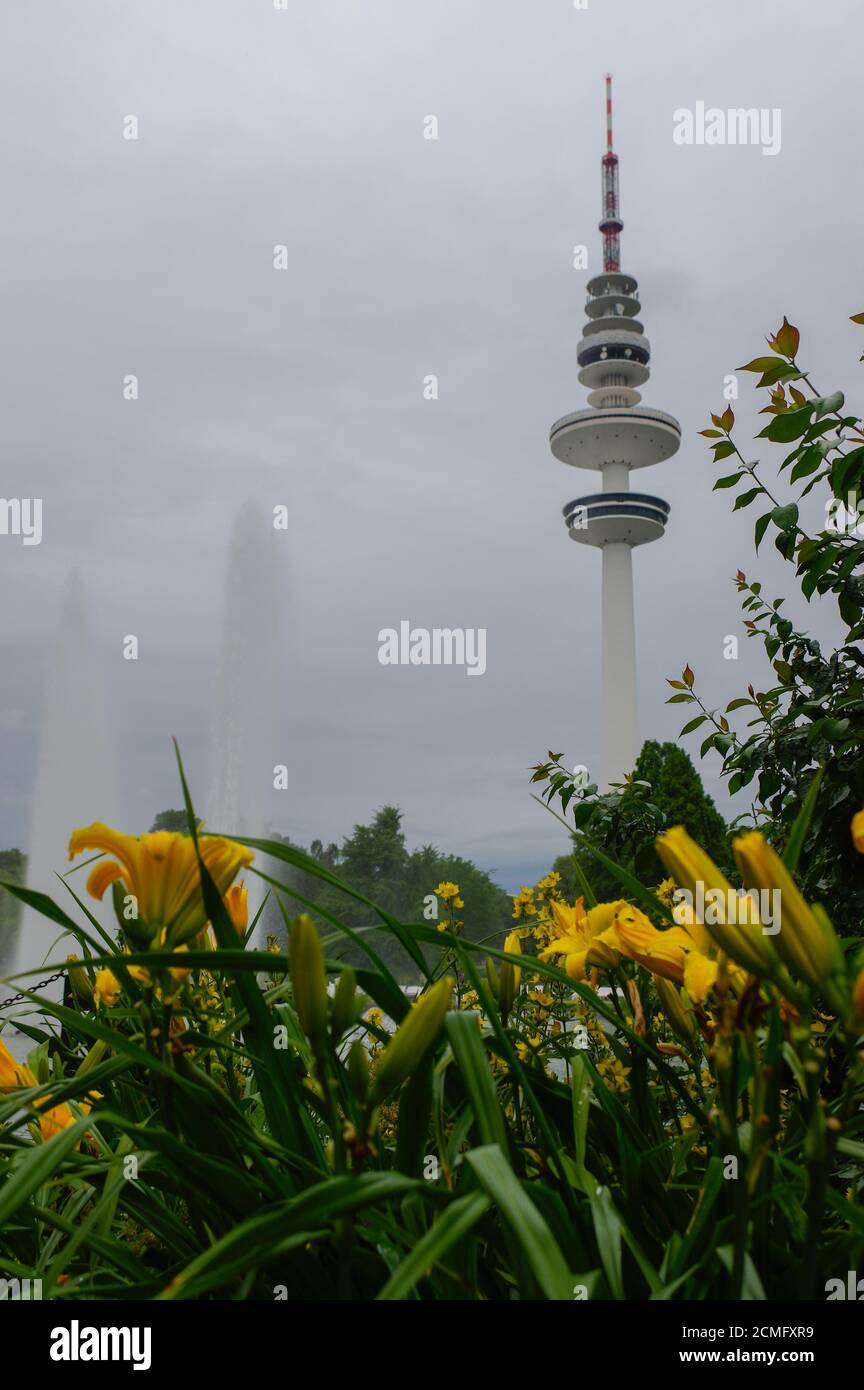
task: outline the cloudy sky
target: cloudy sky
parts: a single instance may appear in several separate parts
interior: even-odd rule
[[[733,518],[698,430],[722,404],[723,375],[756,354],[785,312],[799,327],[818,387],[857,393],[861,333],[847,318],[861,309],[860,68],[862,16],[856,0],[588,0],[324,0],[103,0],[4,5],[1,62],[2,495],[44,499],[42,544],[0,535],[0,847],[26,846],[46,685],[64,590],[76,566],[87,592],[108,713],[99,730],[117,771],[124,828],[137,831],[179,798],[169,736],[178,736],[198,796],[207,783],[207,737],[219,652],[229,534],[244,501],[289,508],[282,546],[281,627],[268,629],[284,667],[271,760],[289,767],[288,789],[267,795],[273,826],[300,841],[338,839],[383,802],[399,804],[410,844],[429,842],[474,858],[509,888],[543,870],[565,844],[558,826],[530,799],[527,769],[551,747],[592,768],[599,744],[599,555],[569,542],[560,509],[597,480],[557,463],[547,447],[551,422],[586,403],[575,360],[587,277],[600,267],[599,164],[604,138],[603,73],[613,71],[623,210],[622,266],[638,277],[654,369],[643,400],[680,418],[685,438],[677,458],[638,477],[673,507],[666,539],[635,554],[641,734],[671,739],[682,723],[663,682],[689,662],[708,698],[726,701],[767,670],[754,643],[724,661],[723,637],[739,631],[735,568],[787,586],[783,564],[769,552],[754,563],[750,512]],[[488,671],[379,666],[377,633],[406,619],[421,626],[485,627]],[[782,110],[782,151],[772,159],[756,148],[676,146],[672,112],[697,104]],[[738,412],[753,435],[758,404],[745,375]],[[730,802],[711,761],[702,772],[725,814]],[[574,244],[590,246],[589,272],[572,268]],[[439,376],[439,400],[423,400],[423,377]],[[139,660],[123,660],[125,635],[139,636]],[[139,400],[123,400],[123,378],[138,375]],[[272,268],[276,244],[288,247],[288,269]],[[438,117],[439,140],[423,139],[426,116]],[[127,116],[138,118],[138,140],[122,138]],[[813,608],[811,625],[830,636],[830,623]]]

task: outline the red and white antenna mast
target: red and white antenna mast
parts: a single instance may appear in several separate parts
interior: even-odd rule
[[[618,158],[613,149],[612,114],[612,76],[606,74],[607,148],[602,160],[603,217],[599,225],[603,236],[604,258],[604,271],[620,272],[620,233],[623,227],[619,210]]]

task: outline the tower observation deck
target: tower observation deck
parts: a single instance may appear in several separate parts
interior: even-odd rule
[[[632,548],[663,537],[670,508],[660,497],[630,490],[630,471],[662,462],[678,452],[681,434],[679,422],[665,412],[641,406],[640,388],[649,380],[651,349],[641,324],[637,280],[620,270],[620,235],[623,228],[619,205],[618,159],[613,150],[611,76],[606,76],[607,148],[602,160],[602,219],[599,225],[603,238],[604,270],[588,281],[587,319],[577,351],[580,383],[588,388],[588,406],[556,420],[550,431],[550,451],[564,464],[600,471],[602,491],[576,498],[563,509],[571,539],[602,551],[602,694],[600,786],[607,787],[632,771],[639,753],[632,562]]]

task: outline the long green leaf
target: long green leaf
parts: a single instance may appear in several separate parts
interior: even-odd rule
[[[572,1278],[551,1230],[517,1178],[498,1145],[488,1145],[468,1152],[465,1157],[485,1191],[496,1205],[503,1220],[509,1225],[522,1248],[538,1284],[548,1299],[564,1301],[572,1298]]]
[[[782,858],[785,866],[789,872],[794,874],[815,809],[819,791],[824,774],[824,768],[820,767],[813,778],[791,830]]]
[[[483,1192],[476,1192],[455,1200],[433,1224],[427,1233],[410,1251],[377,1296],[382,1302],[403,1299],[426,1274],[429,1269],[439,1263],[448,1250],[470,1230],[489,1208],[491,1199]]]
[[[88,1117],[82,1117],[63,1129],[46,1142],[37,1144],[17,1158],[13,1170],[0,1187],[0,1229],[12,1214],[44,1183],[52,1178],[64,1159],[82,1139],[90,1123]]]
[[[490,1066],[474,1014],[465,1012],[459,1013],[452,1012],[446,1017],[445,1028],[452,1051],[470,1098],[482,1142],[486,1145],[498,1145],[505,1154],[508,1149],[507,1133]]]

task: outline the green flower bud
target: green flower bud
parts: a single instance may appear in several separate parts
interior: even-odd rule
[[[400,1085],[418,1065],[437,1037],[451,1002],[452,981],[447,976],[437,982],[421,996],[408,1012],[382,1054],[373,1086],[373,1097],[376,1104]]]
[[[79,1076],[84,1074],[100,1063],[108,1054],[110,1050],[107,1042],[100,1039],[93,1044],[76,1070],[76,1075]]]
[[[356,989],[356,972],[349,966],[341,972],[334,994],[331,1007],[331,1033],[334,1043],[338,1041],[356,1021],[357,1011],[355,999]]]
[[[348,1081],[352,1091],[359,1102],[365,1101],[369,1088],[369,1064],[365,1046],[358,1038],[352,1045],[348,1054],[347,1067]]]
[[[304,914],[298,917],[291,928],[289,940],[289,960],[294,1002],[301,1025],[308,1038],[314,1044],[322,1038],[326,1030],[327,1008],[327,983],[323,951],[318,932],[310,916]]]

